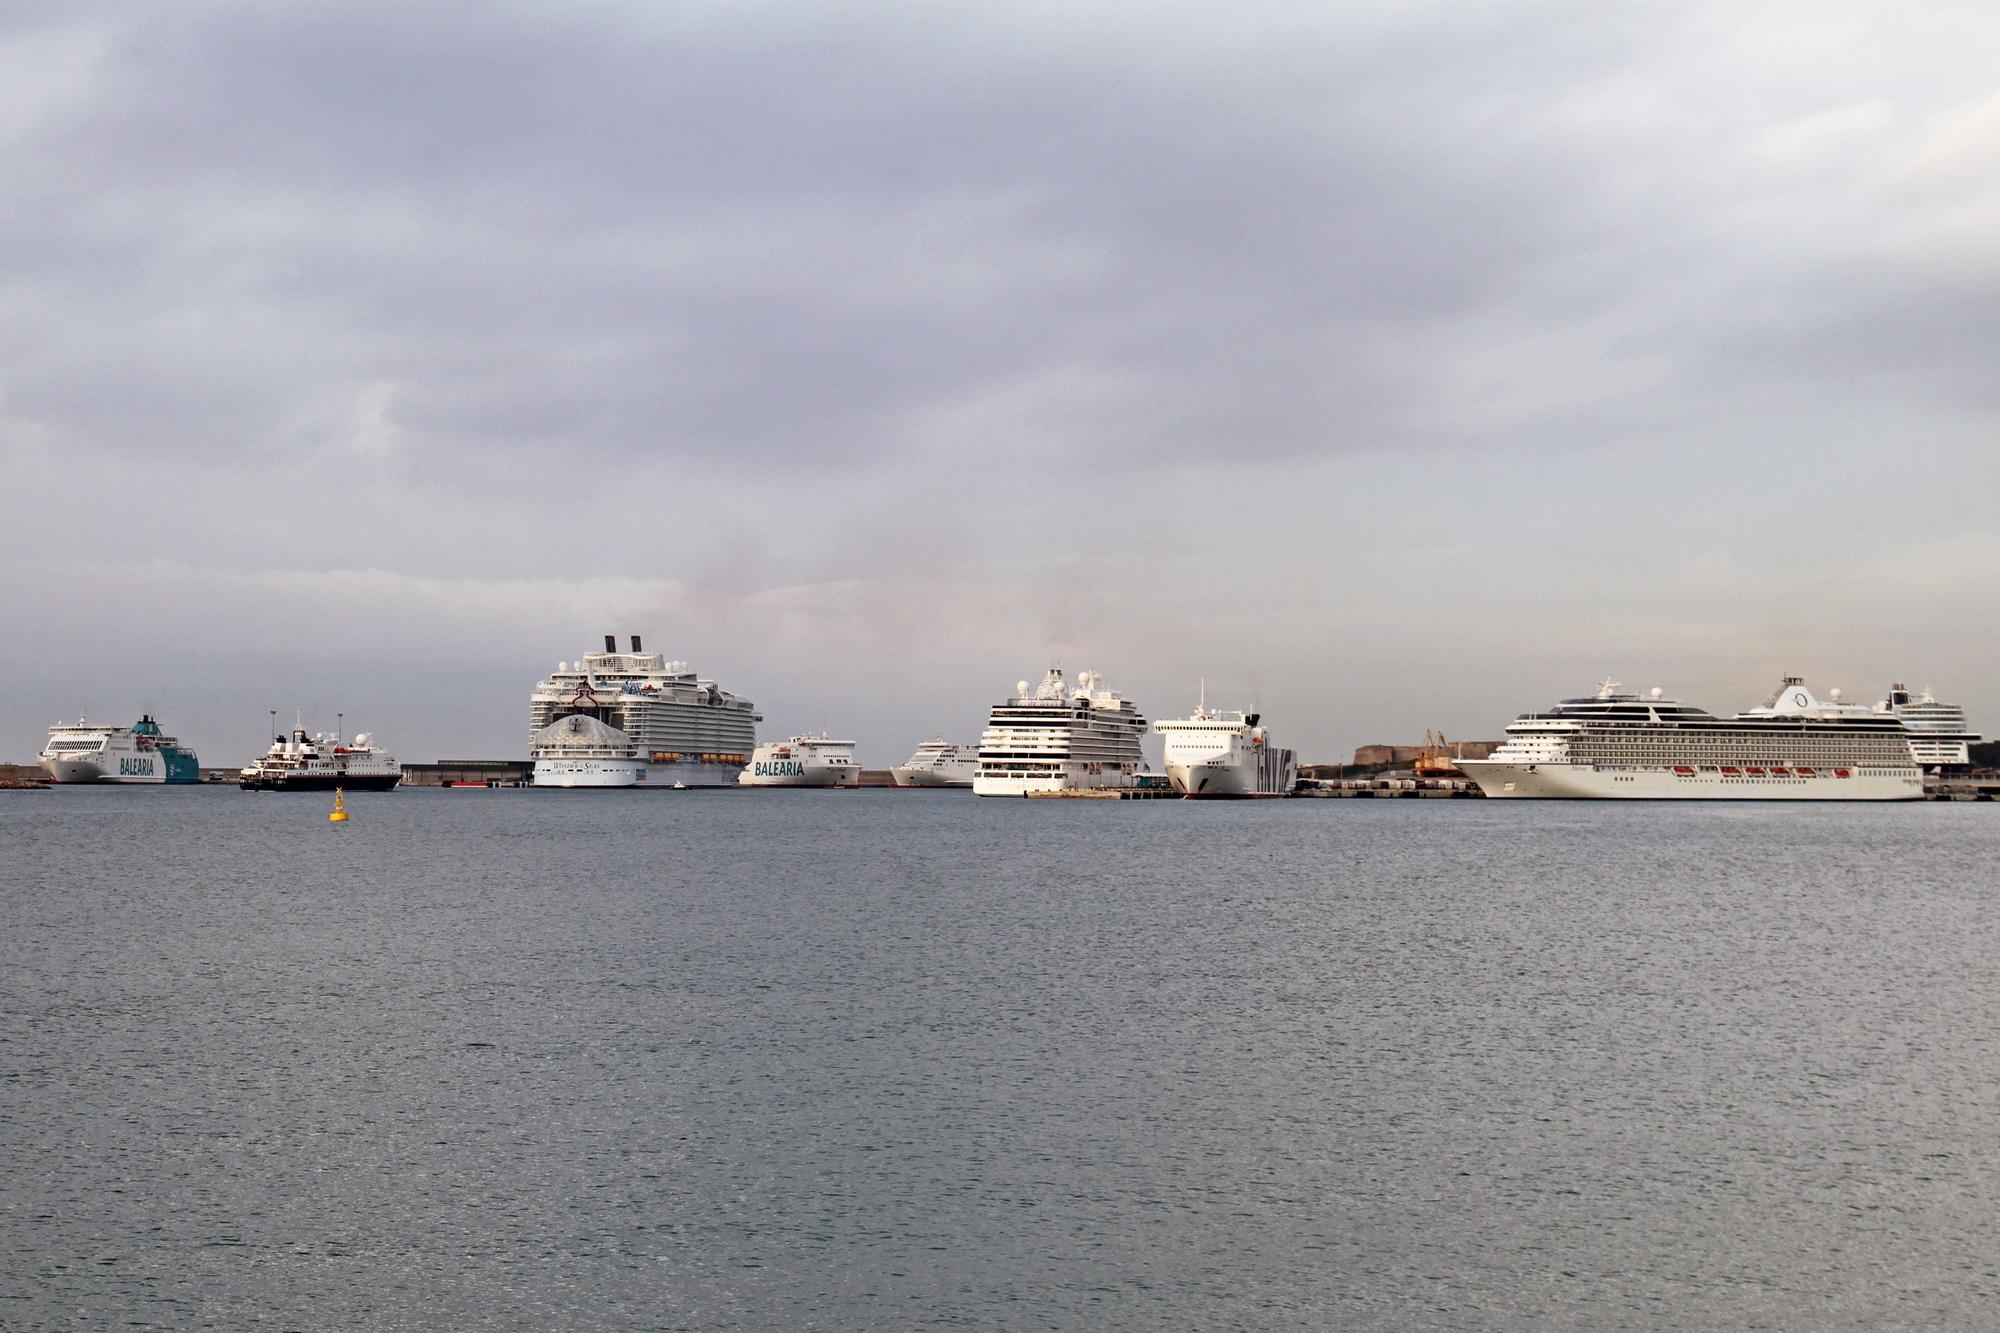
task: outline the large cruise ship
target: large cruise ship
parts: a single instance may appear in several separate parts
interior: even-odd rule
[[[587,654],[576,663],[564,662],[535,687],[531,700],[531,739],[562,717],[580,714],[594,718],[629,738],[646,762],[642,779],[648,786],[732,787],[756,747],[756,725],[761,719],[752,703],[719,688],[714,681],[697,677],[691,666],[642,650],[640,636],[631,636],[631,652],[618,652],[614,635],[606,635],[604,652]]]
[[[638,748],[626,734],[585,713],[564,715],[534,734],[531,750],[533,786],[548,788],[629,788],[645,780],[648,764]]]
[[[1972,763],[1968,748],[1983,738],[1971,730],[1962,706],[1938,702],[1928,690],[1913,693],[1899,682],[1892,685],[1888,698],[1876,706],[1878,711],[1898,716],[1912,732],[1911,746],[1916,760],[1925,768],[1966,767]]]
[[[1669,799],[1916,800],[1923,796],[1922,777],[1911,749],[1911,733],[1901,718],[1861,705],[1821,700],[1797,677],[1787,677],[1764,705],[1723,719],[1653,691],[1646,697],[1621,692],[1608,678],[1592,696],[1566,699],[1545,712],[1524,714],[1506,728],[1506,739],[1489,758],[1458,762],[1488,797]]]
[[[815,736],[795,736],[783,741],[768,742],[757,747],[750,762],[737,777],[737,784],[748,787],[845,787],[858,785],[861,771],[853,756],[854,741],[832,739],[823,731]]]
[[[1018,683],[1015,697],[994,706],[981,740],[973,791],[980,796],[1018,796],[1026,793],[1135,786],[1145,764],[1140,744],[1148,724],[1133,703],[1105,687],[1101,677],[1087,671],[1079,673],[1075,688],[1068,687],[1060,668],[1051,668],[1033,691],[1026,680]]]
[[[906,763],[890,770],[898,787],[971,787],[978,770],[978,745],[960,744],[938,737],[921,744]]]
[[[86,716],[75,723],[54,723],[49,738],[38,758],[41,765],[55,783],[130,784],[198,783],[200,777],[197,756],[172,737],[164,734],[150,713],[130,727],[89,724]]]
[[[1158,720],[1153,728],[1165,737],[1164,767],[1173,786],[1191,800],[1288,796],[1298,781],[1295,752],[1272,745],[1258,713],[1207,709],[1204,681],[1196,710],[1188,718]]]

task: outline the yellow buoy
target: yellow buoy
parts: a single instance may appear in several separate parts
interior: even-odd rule
[[[336,796],[334,808],[327,817],[331,822],[348,822],[349,816],[344,807],[344,790],[336,787]]]

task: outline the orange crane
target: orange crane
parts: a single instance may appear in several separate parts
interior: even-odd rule
[[[1464,777],[1463,771],[1456,765],[1456,757],[1449,753],[1449,743],[1441,730],[1434,732],[1427,729],[1420,757],[1413,764],[1413,772],[1415,777]]]

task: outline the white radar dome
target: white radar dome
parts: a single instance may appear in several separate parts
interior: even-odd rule
[[[1017,695],[1022,696],[1026,696],[1030,686],[1026,680],[1017,681]]]
[[[1830,696],[1832,700],[1837,701],[1842,697],[1842,692],[1840,688],[1836,687],[1830,690]]]
[[[1079,673],[1078,682],[1081,687],[1087,690],[1091,688],[1094,677],[1093,673],[1087,670]]]
[[[370,737],[370,733],[358,733],[354,739],[354,744],[359,747],[364,747],[368,744]]]
[[[560,661],[558,667],[558,674],[567,673],[569,669],[569,665],[567,661]]]
[[[1663,688],[1656,686],[1650,690],[1650,696],[1655,702],[1663,698]]]

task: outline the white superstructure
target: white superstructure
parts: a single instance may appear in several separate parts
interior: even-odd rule
[[[1100,676],[1081,671],[1074,688],[1067,686],[1060,668],[1050,668],[1042,682],[1031,691],[1027,681],[1019,682],[1015,697],[994,706],[980,742],[973,792],[983,796],[1017,796],[1033,792],[1132,787],[1145,766],[1140,743],[1148,724],[1133,703],[1105,687]]]
[[[636,744],[622,732],[587,714],[568,714],[535,733],[531,750],[534,786],[550,788],[627,788],[647,780],[648,763]]]
[[[163,734],[149,713],[131,727],[87,723],[87,715],[75,723],[55,723],[38,760],[53,782],[61,784],[139,784],[190,783],[199,781],[198,760],[176,738]]]
[[[1888,698],[1876,705],[1877,710],[1899,717],[1912,732],[1912,749],[1918,763],[1927,768],[1970,766],[1969,747],[1983,738],[1970,727],[1962,706],[1938,702],[1928,690],[1912,693],[1900,681],[1892,685]]]
[[[1189,718],[1157,720],[1153,728],[1165,737],[1164,768],[1174,787],[1190,799],[1281,797],[1289,794],[1298,780],[1295,752],[1272,745],[1258,713],[1207,709],[1204,682],[1196,709]]]
[[[298,723],[289,737],[277,737],[264,757],[241,769],[239,786],[256,791],[391,790],[400,783],[401,769],[395,758],[375,746],[367,733],[358,734],[350,741],[335,733],[310,734]]]
[[[757,746],[749,763],[737,776],[738,785],[754,787],[840,787],[859,785],[860,769],[853,757],[854,741],[832,739],[823,731],[815,736],[798,736]]]
[[[568,714],[590,716],[628,737],[646,763],[645,781],[648,786],[716,787],[733,785],[756,747],[756,725],[761,719],[751,702],[720,689],[714,681],[698,677],[688,664],[642,651],[639,636],[632,636],[630,653],[617,651],[615,636],[606,635],[604,652],[587,654],[579,662],[563,662],[535,687],[531,700],[531,737]]]
[[[1901,719],[1864,706],[1819,699],[1798,677],[1788,677],[1763,706],[1724,719],[1653,691],[1646,697],[1621,692],[1607,679],[1591,697],[1567,699],[1545,712],[1525,714],[1507,727],[1505,740],[1488,759],[1457,761],[1488,797],[1846,800],[1916,800],[1923,796],[1922,777],[1911,749],[1911,733]]]
[[[896,785],[910,787],[972,787],[977,771],[979,749],[978,745],[953,743],[941,737],[921,744],[908,761],[892,770]]]

